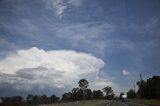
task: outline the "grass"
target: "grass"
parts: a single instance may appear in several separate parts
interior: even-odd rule
[[[79,101],[77,105],[77,102],[61,103],[54,104],[50,104],[46,105],[48,104],[42,105],[38,105],[41,106],[102,106],[110,101],[104,100],[91,100],[87,101]]]
[[[149,105],[154,106],[160,106],[160,99],[129,99],[129,103],[130,102],[136,103]]]
[[[79,104],[76,106],[99,106],[103,104],[105,104],[110,101],[102,100],[95,100],[93,101],[89,101],[85,103]]]

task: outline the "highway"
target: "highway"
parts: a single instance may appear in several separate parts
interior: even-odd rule
[[[111,102],[105,106],[149,106],[147,105],[139,104],[127,102],[126,103],[119,101],[113,101]]]

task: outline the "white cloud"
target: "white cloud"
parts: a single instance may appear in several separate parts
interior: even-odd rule
[[[101,55],[102,56],[107,54],[105,53],[111,53],[115,50],[117,50],[117,48],[129,50],[133,50],[134,48],[134,44],[125,40],[121,40],[112,38],[111,36],[113,36],[113,33],[117,31],[117,28],[111,23],[104,22],[106,23],[98,22],[89,22],[87,23],[83,23],[65,24],[60,24],[55,27],[50,27],[49,30],[55,33],[56,36],[62,39],[64,39],[72,44],[71,46],[76,48],[79,47],[80,47],[87,51],[97,55]]]
[[[122,72],[124,76],[131,74],[130,73],[129,71],[128,73],[128,71],[124,69]]]
[[[155,35],[153,36],[159,35],[159,31],[160,31],[158,26],[160,21],[160,17],[155,17],[157,18],[150,18],[144,22],[143,21],[143,25],[141,22],[132,23],[129,25],[129,29],[130,28],[134,31],[141,34],[141,36],[144,36],[142,37],[147,36],[151,36]]]
[[[90,85],[96,89],[100,89],[105,86],[108,85],[114,86],[114,84],[110,81],[106,79],[99,78],[98,74],[100,70],[104,65],[104,63],[102,60],[95,57],[90,54],[82,53],[74,51],[68,50],[55,50],[47,51],[34,47],[29,49],[23,50],[18,50],[17,53],[13,53],[8,56],[4,59],[0,59],[0,84],[6,84],[13,85],[13,89],[14,88],[18,90],[32,90],[34,86],[39,86],[38,90],[39,89],[43,89],[47,87],[54,88],[64,88],[69,87],[71,88],[77,86],[77,82],[82,78],[86,78],[90,83],[91,81]]]
[[[74,6],[72,7],[77,7],[81,5],[82,0],[47,0],[47,5],[46,3],[47,7],[47,8],[52,9],[54,9],[57,15],[61,18],[62,18],[63,14],[65,11],[66,10],[70,8],[68,7]]]
[[[106,49],[108,49],[108,51],[112,51],[111,50],[116,42],[117,41],[113,41],[109,38],[108,37],[115,31],[115,27],[111,24],[109,23],[93,22],[89,22],[87,23],[82,23],[66,24],[58,25],[55,27],[51,27],[50,30],[55,33],[56,36],[66,40],[71,43],[72,43],[72,46],[78,48],[76,47],[81,47],[87,51],[91,52],[95,54],[99,54],[103,55],[104,54]],[[104,38],[108,38],[107,40],[105,39],[104,41]],[[119,43],[118,44],[119,46]]]

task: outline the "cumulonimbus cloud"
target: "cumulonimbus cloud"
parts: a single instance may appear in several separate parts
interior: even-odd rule
[[[32,90],[35,86],[39,88],[36,89],[46,89],[47,87],[52,88],[65,88],[66,86],[71,88],[77,86],[77,82],[82,78],[86,78],[90,83],[91,81],[90,85],[96,89],[100,89],[106,85],[114,85],[112,82],[107,80],[108,79],[103,79],[98,76],[100,69],[104,66],[104,62],[101,60],[90,54],[83,53],[70,50],[56,50],[46,51],[42,49],[40,49],[36,47],[31,47],[33,48],[22,50],[17,50],[17,52],[16,53],[12,53],[5,58],[0,60],[0,84],[8,85],[12,85],[13,89],[20,90]]]

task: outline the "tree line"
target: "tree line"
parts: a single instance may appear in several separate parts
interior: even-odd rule
[[[62,96],[62,97],[61,101],[66,102],[70,101],[85,100],[100,99],[113,99],[115,95],[112,89],[112,87],[106,86],[107,87],[103,88],[103,90],[106,94],[105,96],[101,90],[93,90],[93,91],[90,89],[88,89],[89,83],[86,79],[82,79],[78,82],[79,86],[80,87],[73,88],[71,91],[71,92],[64,93]]]
[[[114,92],[112,88],[113,87],[107,86],[102,89],[103,90],[103,91],[100,90],[92,90],[88,88],[89,86],[89,82],[85,79],[81,79],[78,83],[78,87],[73,88],[70,92],[67,92],[63,94],[61,99],[55,95],[53,95],[49,97],[45,95],[35,95],[29,94],[25,99],[20,96],[6,97],[1,97],[1,101],[0,106],[30,106],[42,104],[49,104],[63,102],[70,102],[84,100],[107,99],[113,99],[115,96]],[[103,94],[103,93],[104,90],[105,94]]]
[[[20,96],[5,97],[1,97],[2,104],[1,102],[0,105],[1,106],[28,106],[32,105],[30,106],[34,105],[43,104],[56,103],[60,102],[60,98],[55,95],[53,95],[49,97],[45,95],[35,95],[29,94],[26,98],[26,100],[24,100],[24,98]]]
[[[143,98],[147,99],[152,98],[160,98],[160,76],[154,76],[150,78],[146,79],[148,80],[143,80],[141,75],[140,74],[140,79],[141,80],[137,81],[138,91],[136,92],[135,90],[131,89],[127,92],[128,99],[129,98],[137,98],[135,97],[139,98]]]

